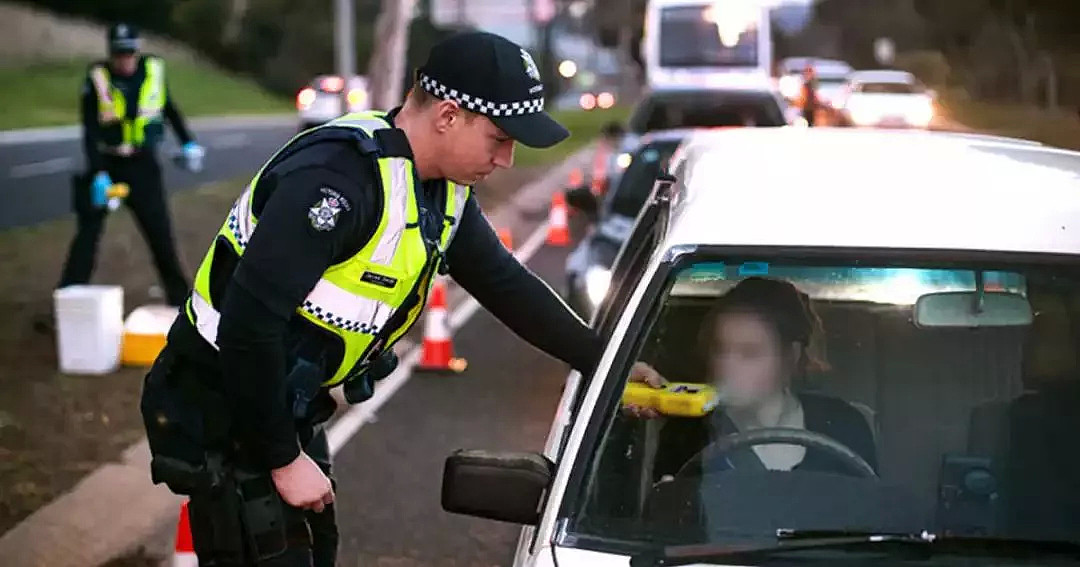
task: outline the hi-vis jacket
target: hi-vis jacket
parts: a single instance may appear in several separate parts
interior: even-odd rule
[[[166,102],[164,62],[160,58],[149,56],[144,59],[146,76],[140,87],[134,120],[127,117],[127,102],[123,92],[112,85],[108,66],[100,63],[91,67],[89,73],[91,82],[97,95],[98,103],[98,114],[103,144],[102,150],[117,155],[126,156],[141,148],[146,141],[148,129],[163,129],[163,112]]]
[[[417,183],[412,160],[399,156],[386,155],[374,138],[377,130],[391,127],[383,112],[364,112],[346,115],[296,136],[264,164],[234,204],[196,274],[193,291],[185,307],[186,315],[203,338],[215,347],[220,314],[211,290],[224,289],[223,281],[232,275],[214,269],[219,264],[235,266],[235,261],[219,262],[217,256],[223,254],[242,256],[258,222],[252,208],[260,177],[278,155],[304,144],[314,133],[328,128],[349,130],[360,142],[359,146],[375,160],[384,206],[375,233],[366,245],[345,261],[329,267],[297,310],[303,322],[302,333],[319,337],[331,357],[325,369],[323,386],[332,386],[360,373],[382,352],[391,346],[416,323],[460,220],[472,187],[448,182],[443,210],[443,225],[437,242],[424,238],[419,220],[418,193],[424,189]],[[322,204],[328,211],[336,207],[333,196],[327,196]]]

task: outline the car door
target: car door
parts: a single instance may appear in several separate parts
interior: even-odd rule
[[[612,268],[612,287],[601,306],[597,320],[597,330],[606,346],[611,340],[611,335],[620,315],[640,281],[655,250],[662,238],[666,223],[666,201],[660,202],[654,199],[643,209],[628,240],[624,245]],[[560,467],[567,464],[562,462],[565,442],[580,411],[582,402],[592,376],[584,377],[577,371],[572,371],[568,377],[543,453]],[[538,545],[536,529],[532,526],[527,526],[522,529],[513,565],[533,565],[536,561],[536,553],[543,547]],[[670,183],[670,178],[664,175],[664,180],[657,183]],[[551,504],[545,501],[544,506]]]

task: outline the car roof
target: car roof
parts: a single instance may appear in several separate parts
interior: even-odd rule
[[[1002,138],[935,132],[783,127],[731,129],[695,133],[681,146],[682,164],[672,164],[672,171],[681,177],[664,247],[695,245],[858,247],[1080,254],[1080,153]]]
[[[914,75],[906,71],[890,70],[862,70],[850,73],[848,77],[849,81],[856,82],[910,83],[915,81]]]

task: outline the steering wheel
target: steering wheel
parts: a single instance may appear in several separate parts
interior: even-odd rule
[[[862,457],[845,445],[826,435],[808,430],[795,428],[769,427],[727,435],[714,440],[688,460],[675,474],[676,478],[684,474],[691,464],[700,462],[702,472],[707,461],[713,461],[735,450],[758,445],[777,444],[791,444],[824,451],[837,458],[851,472],[856,476],[864,478],[878,478],[877,473]]]

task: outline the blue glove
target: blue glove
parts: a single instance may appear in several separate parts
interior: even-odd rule
[[[182,145],[182,152],[185,162],[185,166],[189,171],[198,172],[202,170],[202,159],[205,155],[205,151],[200,145],[193,141]]]
[[[113,184],[112,180],[107,172],[101,171],[94,176],[91,186],[91,201],[95,207],[103,208],[106,207],[108,202],[107,191]]]

